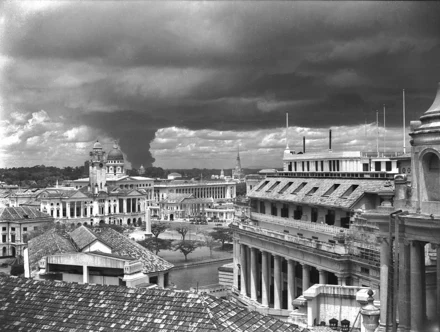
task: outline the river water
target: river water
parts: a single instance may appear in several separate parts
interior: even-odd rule
[[[169,280],[170,284],[175,284],[177,289],[189,290],[191,287],[196,288],[198,283],[198,287],[213,284],[218,284],[218,268],[228,262],[222,262],[217,262],[200,266],[189,267],[185,269],[172,270],[169,276]]]

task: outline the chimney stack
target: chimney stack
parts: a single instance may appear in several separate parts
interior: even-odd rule
[[[303,153],[307,152],[306,151],[305,144],[305,140],[306,142],[305,136],[303,136]]]
[[[329,133],[329,150],[331,153],[332,149],[332,131],[330,128]]]

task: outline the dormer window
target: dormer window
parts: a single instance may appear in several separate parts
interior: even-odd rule
[[[296,194],[300,192],[307,184],[307,182],[304,182],[300,184],[292,193],[292,194]]]
[[[340,185],[341,184],[334,184],[321,196],[325,196],[327,197],[331,195]]]
[[[309,196],[313,195],[318,189],[320,187],[314,187],[306,194]]]
[[[359,186],[357,185],[351,185],[341,197],[341,198],[345,199],[349,197]]]

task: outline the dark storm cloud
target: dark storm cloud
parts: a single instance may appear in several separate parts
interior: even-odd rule
[[[29,113],[43,108],[49,113],[62,115],[77,125],[87,124],[119,140],[122,148],[135,166],[151,164],[154,159],[149,152],[150,142],[159,128],[174,126],[193,130],[206,129],[244,131],[282,126],[287,110],[294,125],[316,128],[337,125],[352,125],[374,120],[376,110],[386,103],[389,116],[388,125],[400,125],[401,91],[407,89],[407,107],[414,120],[430,106],[436,85],[440,78],[440,4],[433,2],[203,2],[126,2],[122,3],[100,2],[63,3],[56,9],[21,15],[19,7],[6,6],[6,28],[1,53],[12,60],[6,70],[8,82],[6,104]]]

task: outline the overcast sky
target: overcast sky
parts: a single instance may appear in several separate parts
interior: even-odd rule
[[[333,150],[376,150],[376,109],[383,127],[383,104],[386,104],[385,149],[403,151],[402,88],[406,91],[406,124],[419,118],[431,105],[440,79],[440,2],[262,2],[156,2],[130,1],[114,3],[109,1],[17,2],[0,2],[0,167],[44,165],[71,166],[83,164],[94,141],[98,138],[108,150],[116,139],[133,167],[153,165],[168,168],[234,168],[238,145],[243,166],[279,167],[285,144],[285,113],[289,113],[289,146],[298,151],[302,149],[302,136],[307,138],[307,151],[325,150],[328,145],[328,129],[333,129]],[[383,129],[380,130],[380,145],[383,150]]]

